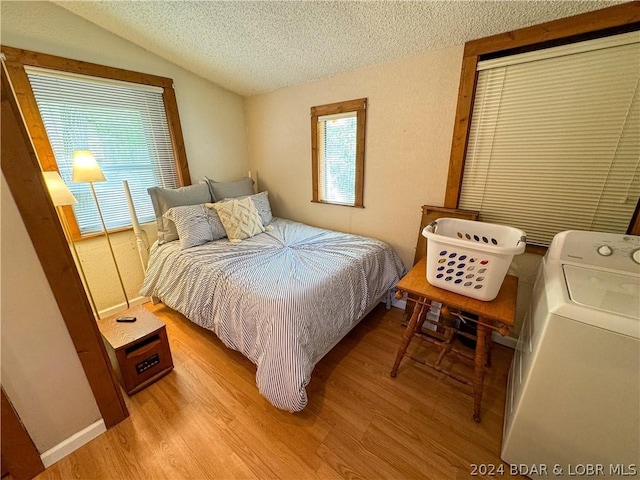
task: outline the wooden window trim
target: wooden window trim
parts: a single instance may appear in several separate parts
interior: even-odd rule
[[[101,65],[2,45],[1,50],[6,58],[7,71],[17,98],[25,123],[41,166],[44,171],[58,171],[58,167],[24,66],[39,67],[54,70],[159,87],[163,89],[163,98],[179,181],[182,186],[191,184],[183,136],[172,79],[168,78]],[[81,235],[72,207],[66,206],[61,208],[66,218],[72,238],[76,241],[103,235],[103,233]]]
[[[70,268],[74,262],[54,206],[47,191],[44,178],[15,97],[8,83],[4,68],[0,70],[1,104],[1,168],[24,223],[69,333],[105,424],[109,428],[128,416],[128,411],[112,369],[77,268]]]
[[[364,174],[365,141],[366,127],[366,108],[367,98],[362,98],[353,100],[312,107],[311,108],[311,132],[312,154],[312,202],[331,205],[339,205],[360,208],[364,208],[363,200]],[[329,115],[349,112],[357,112],[357,139],[356,162],[355,187],[355,200],[353,205],[334,202],[329,202],[320,200],[319,193],[319,173],[317,121],[319,116]]]
[[[482,58],[500,56],[525,50],[529,51],[545,48],[554,45],[609,35],[615,33],[640,29],[640,2],[631,2],[594,11],[472,41],[466,43],[464,49],[456,113],[444,205],[449,208],[457,208],[459,200],[464,168],[464,160],[468,143],[477,77],[477,64]],[[636,215],[632,219],[627,233],[640,236],[640,217]]]

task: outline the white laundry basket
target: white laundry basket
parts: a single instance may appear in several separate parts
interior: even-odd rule
[[[426,276],[428,281],[434,286],[483,301],[492,301],[497,295],[514,255],[523,253],[526,246],[526,235],[524,231],[511,227],[487,223],[451,218],[440,218],[423,229],[422,235],[428,239]]]

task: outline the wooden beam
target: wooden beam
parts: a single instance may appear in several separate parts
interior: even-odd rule
[[[464,167],[464,160],[468,142],[468,136],[471,123],[471,114],[473,110],[473,105],[477,80],[477,69],[478,56],[469,56],[463,58],[460,84],[451,151],[451,158],[445,194],[444,207],[454,209],[458,207],[458,203],[461,186]]]
[[[175,164],[179,179],[180,185],[191,185],[191,181],[186,152],[181,125],[175,92],[172,85],[163,87],[163,97],[166,115],[173,148]]]
[[[567,39],[572,37],[619,27],[640,21],[640,2],[631,2],[548,22],[468,42],[465,45],[465,56],[477,56],[549,42]]]
[[[12,63],[16,63],[56,70],[103,78],[161,87],[172,87],[173,80],[169,78],[102,65],[26,50],[3,45],[1,49],[7,58],[7,64]]]
[[[113,426],[129,415],[113,373],[87,297],[66,240],[54,206],[47,192],[45,182],[17,103],[4,69],[1,69],[1,168],[16,203],[70,335],[107,428]]]

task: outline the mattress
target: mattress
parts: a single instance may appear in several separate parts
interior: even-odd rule
[[[180,312],[193,322],[214,332],[226,346],[242,353],[257,366],[256,383],[260,392],[276,407],[293,412],[302,410],[308,403],[306,391],[314,365],[404,276],[405,268],[393,249],[383,242],[370,238],[322,229],[275,217],[271,225],[274,229],[238,243],[231,243],[226,238],[181,251],[179,241],[153,246],[141,295],[159,297],[166,305]]]

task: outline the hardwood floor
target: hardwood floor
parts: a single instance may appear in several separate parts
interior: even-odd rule
[[[472,464],[501,465],[499,457],[507,373],[513,351],[499,345],[494,347],[493,364],[486,375],[481,424],[473,423],[471,389],[405,357],[394,380],[389,375],[404,328],[400,324],[403,311],[393,308],[388,312],[381,304],[317,365],[308,388],[309,404],[301,413],[293,414],[277,410],[260,395],[255,385],[255,366],[238,353],[228,349],[211,333],[193,324],[174,311],[161,305],[147,307],[166,322],[175,366],[174,371],[146,389],[127,399],[130,417],[46,470],[36,479],[100,479],[315,478],[426,478],[433,479],[470,478]],[[412,355],[423,357],[430,347],[414,339],[409,350]]]

